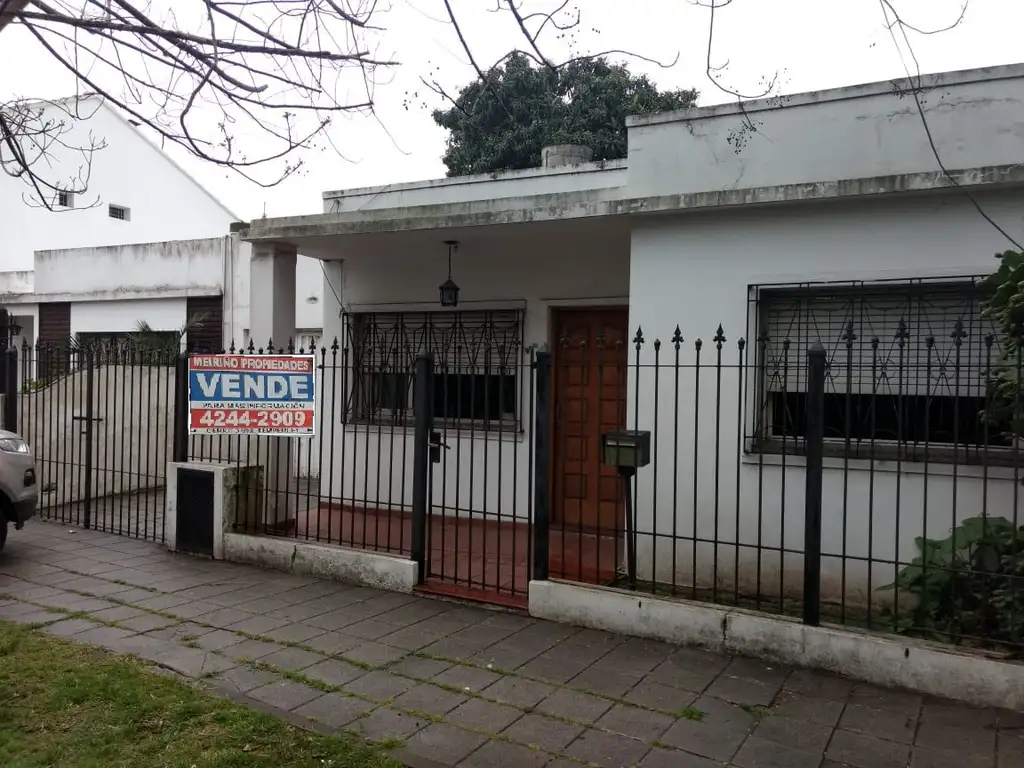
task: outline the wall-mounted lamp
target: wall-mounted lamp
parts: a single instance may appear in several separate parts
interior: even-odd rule
[[[458,241],[449,240],[443,242],[448,248],[448,279],[439,286],[440,300],[441,307],[457,307],[459,298],[459,287],[452,279],[452,266],[451,264],[453,251],[458,251]]]

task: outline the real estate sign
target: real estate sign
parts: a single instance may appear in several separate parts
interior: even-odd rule
[[[218,354],[214,355],[190,355],[188,363],[189,389],[189,434],[251,434],[267,436],[313,436],[315,432],[315,358],[311,355],[251,355]]]

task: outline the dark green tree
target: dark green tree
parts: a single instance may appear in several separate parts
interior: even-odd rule
[[[1001,349],[1001,355],[991,361],[988,402],[985,415],[991,425],[1014,439],[1024,438],[1024,387],[1021,380],[1024,342],[1024,252],[1009,250],[996,256],[1000,261],[1000,267],[986,281],[984,286],[993,292],[984,307],[984,314],[995,322],[1001,339],[995,349]]]
[[[515,52],[480,78],[462,88],[449,109],[433,111],[434,122],[450,131],[443,159],[449,177],[539,166],[541,149],[552,144],[581,144],[593,148],[595,160],[610,160],[625,157],[627,149],[625,118],[629,115],[645,115],[693,106],[697,97],[697,90],[660,91],[645,75],[632,75],[626,67],[601,58],[576,60],[560,67],[538,66],[525,54]]]

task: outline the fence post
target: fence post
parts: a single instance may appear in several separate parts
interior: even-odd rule
[[[85,472],[83,497],[84,529],[91,529],[91,516],[92,508],[94,448],[93,444],[94,432],[95,362],[92,347],[87,347],[84,352],[84,360],[86,377],[84,418],[85,424],[84,468]]]
[[[8,347],[11,335],[10,324],[10,314],[6,309],[0,308],[0,394],[8,394],[7,388],[9,379],[7,369],[9,365],[9,359],[5,353]]]
[[[420,355],[415,359],[414,380],[414,432],[412,508],[411,556],[418,566],[418,583],[425,583],[426,571],[429,479],[431,464],[430,452],[431,432],[433,428],[433,359],[428,355]]]
[[[188,407],[188,354],[180,354],[176,356],[175,367],[174,384],[173,437],[172,460],[177,463],[182,463],[188,461]]]
[[[551,415],[550,406],[551,352],[539,350],[536,354],[536,405],[534,431],[535,443],[533,550],[533,572],[531,578],[538,581],[549,580],[550,542]]]
[[[820,342],[813,342],[807,351],[808,365],[807,405],[805,443],[806,468],[804,542],[803,624],[817,627],[820,621],[821,543],[823,474],[824,400],[826,369],[826,350]]]
[[[18,416],[19,378],[18,374],[19,364],[19,357],[18,350],[12,347],[6,350],[5,385],[3,423],[4,429],[18,433]]]

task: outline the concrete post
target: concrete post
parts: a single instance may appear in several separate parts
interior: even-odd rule
[[[343,261],[322,261],[324,275],[323,288],[323,327],[322,344],[329,349],[334,339],[338,339],[339,345],[343,344],[342,295]]]
[[[331,458],[342,456],[341,442],[346,438],[341,422],[347,397],[345,390],[349,378],[341,373],[345,361],[344,348],[346,344],[345,327],[343,316],[343,261],[321,261],[324,275],[323,290],[322,345],[326,350],[321,392],[318,396],[318,407],[322,413],[318,412],[318,440],[323,442],[323,449],[316,454],[316,460],[323,465],[318,467],[323,496],[342,497],[345,480],[338,469],[332,466]],[[331,350],[335,339],[338,343],[337,351]]]
[[[258,243],[253,246],[250,267],[250,337],[256,348],[266,348],[271,339],[275,348],[287,348],[289,341],[294,340],[296,329],[296,252],[294,245],[278,243]],[[296,518],[296,504],[301,495],[296,493],[292,455],[297,449],[292,443],[298,438],[268,438],[265,452],[261,449],[256,459],[265,466],[266,502],[263,508],[264,523],[267,527],[287,529],[294,525]]]

